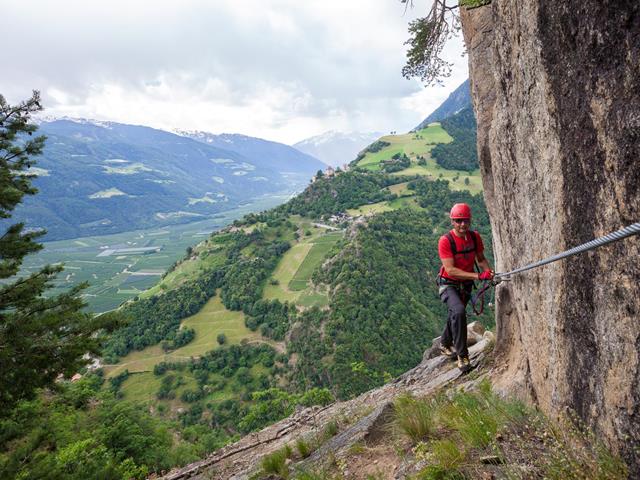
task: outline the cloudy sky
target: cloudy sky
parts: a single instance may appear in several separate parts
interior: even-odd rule
[[[455,62],[454,74],[440,87],[425,88],[416,80],[407,80],[400,76],[406,53],[407,22],[427,12],[430,0],[414,0],[415,8],[406,14],[399,0],[120,0],[98,1],[76,0],[0,0],[4,31],[3,72],[0,76],[0,91],[11,103],[27,97],[33,88],[42,91],[47,115],[80,117],[140,124],[166,129],[178,128],[223,133],[240,133],[290,143],[330,130],[351,131],[408,131],[442,102],[467,76],[467,58],[462,56],[462,40],[449,43],[448,59]]]

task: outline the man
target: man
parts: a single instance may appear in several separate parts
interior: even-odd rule
[[[471,220],[471,209],[466,203],[458,203],[453,206],[450,212],[450,216],[453,229],[439,240],[438,251],[442,264],[438,278],[439,289],[441,300],[448,305],[448,316],[447,323],[441,338],[441,353],[453,359],[457,356],[458,367],[463,373],[472,369],[468,358],[467,339],[466,305],[471,297],[471,292],[474,280],[491,280],[494,275],[483,252],[484,248],[482,240],[478,232],[470,230]],[[474,271],[474,265],[476,261],[482,270],[479,274]]]

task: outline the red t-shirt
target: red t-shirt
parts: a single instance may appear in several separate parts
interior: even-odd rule
[[[454,257],[449,240],[446,235],[441,236],[438,245],[438,251],[440,259],[454,258],[454,262],[454,266],[468,272],[473,272],[476,255],[482,253],[484,249],[482,240],[477,231],[468,231],[466,238],[460,238],[451,229],[451,235],[455,242],[457,254]],[[459,280],[448,275],[443,266],[439,272],[443,277],[452,280]],[[473,250],[474,245],[472,235],[476,235],[476,250],[465,253],[459,253],[467,250]]]

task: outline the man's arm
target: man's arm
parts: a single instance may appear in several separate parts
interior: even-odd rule
[[[485,253],[481,252],[476,255],[476,257],[478,265],[482,270],[482,271],[491,270],[491,268],[488,261],[484,255],[484,254]]]
[[[459,280],[478,280],[478,273],[472,272],[467,272],[459,268],[455,267],[453,258],[443,258],[441,260],[445,270],[448,275]]]

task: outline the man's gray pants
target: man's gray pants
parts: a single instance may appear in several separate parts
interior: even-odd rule
[[[448,306],[448,319],[441,337],[441,345],[448,347],[453,346],[456,351],[458,356],[468,356],[467,341],[467,330],[466,305],[470,297],[470,292],[464,294],[464,301],[460,297],[458,290],[453,287],[448,287],[441,295],[441,300]]]

